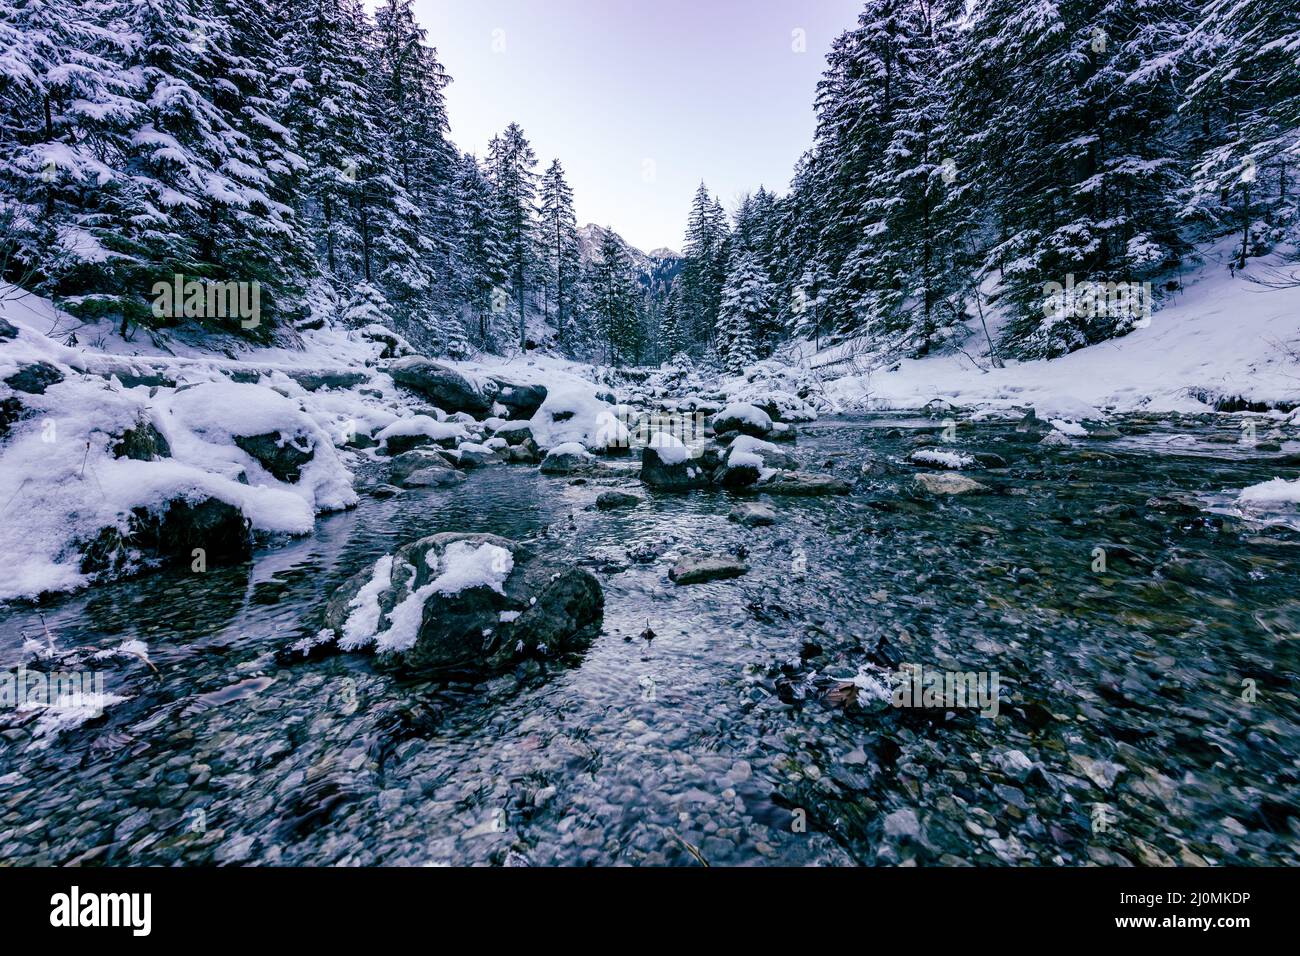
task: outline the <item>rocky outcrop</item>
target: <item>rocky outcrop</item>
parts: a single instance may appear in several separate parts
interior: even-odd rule
[[[420,356],[409,356],[393,361],[388,370],[395,383],[422,395],[447,412],[463,412],[476,416],[486,415],[491,409],[500,387],[494,381],[473,382],[453,368]]]
[[[712,426],[716,434],[721,435],[731,432],[736,432],[758,438],[765,438],[773,432],[773,422],[768,414],[755,406],[744,403],[736,403],[726,407],[714,416]]]
[[[600,584],[590,573],[566,561],[541,557],[519,543],[490,534],[443,533],[415,541],[356,575],[341,587],[327,605],[325,624],[344,650],[372,649],[399,670],[431,674],[451,670],[495,671],[525,656],[550,656],[583,645],[602,617],[604,600]]]
[[[287,372],[290,377],[305,389],[312,392],[324,389],[344,389],[351,388],[369,381],[369,375],[363,372],[338,370],[334,371],[295,371]]]

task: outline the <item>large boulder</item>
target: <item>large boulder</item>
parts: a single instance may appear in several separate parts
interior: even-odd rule
[[[314,453],[309,440],[302,436],[289,437],[277,432],[248,436],[232,436],[233,443],[260,463],[265,469],[279,481],[290,483],[297,482],[301,475],[301,468],[312,459]]]
[[[684,446],[672,445],[657,447],[652,445],[642,449],[640,480],[650,487],[668,490],[686,490],[705,487],[710,483],[710,474],[701,461],[691,456],[690,450]]]
[[[428,398],[440,408],[450,412],[465,412],[478,417],[490,412],[500,386],[491,380],[473,381],[451,367],[420,356],[408,356],[393,361],[387,370],[395,382]]]
[[[524,385],[511,383],[502,379],[494,379],[500,390],[496,396],[496,402],[507,409],[509,419],[514,420],[530,419],[536,413],[546,399],[548,392],[546,387],[538,384]]]
[[[506,667],[519,658],[532,655],[553,655],[582,645],[603,616],[603,591],[593,575],[567,561],[541,557],[519,543],[490,534],[445,533],[424,538],[386,555],[345,583],[327,604],[325,628],[344,650],[373,650],[400,670],[423,673],[457,670],[492,671]]]

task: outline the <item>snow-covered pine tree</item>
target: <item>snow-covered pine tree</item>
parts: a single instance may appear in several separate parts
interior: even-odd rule
[[[457,261],[456,274],[459,294],[463,300],[476,343],[480,348],[489,349],[495,345],[497,331],[493,326],[494,317],[503,315],[506,307],[507,260],[504,231],[499,218],[495,189],[475,157],[468,155],[461,158],[455,187],[459,201],[457,215]]]
[[[382,165],[373,101],[367,88],[370,60],[369,27],[356,0],[311,0],[305,9],[289,5],[284,12],[291,19],[285,41],[289,67],[293,72],[291,92],[285,107],[288,124],[293,131],[304,161],[298,184],[301,210],[310,227],[316,252],[331,281],[347,285],[367,276],[369,257],[365,244],[373,232],[362,224],[370,209],[364,195]]]
[[[738,375],[757,360],[753,331],[768,322],[770,309],[767,278],[753,253],[739,248],[733,254],[722,294],[716,339],[718,353],[722,358],[729,374]]]
[[[466,346],[450,277],[454,259],[455,211],[452,190],[458,155],[446,137],[448,126],[443,94],[448,78],[412,14],[410,0],[387,0],[375,13],[375,60],[371,83],[384,160],[376,201],[376,256],[383,262],[380,278],[390,295],[412,318],[404,330],[415,342],[425,341],[439,350],[462,355]]]
[[[596,259],[591,263],[587,281],[590,291],[592,308],[606,346],[609,364],[617,366],[638,361],[643,344],[640,309],[640,289],[626,250],[612,229],[606,228],[603,232]]]
[[[658,340],[661,354],[666,358],[670,358],[680,352],[686,350],[687,342],[684,332],[684,324],[681,312],[682,306],[681,283],[679,278],[671,284],[661,314],[661,319],[658,335]]]
[[[1300,10],[1292,4],[1245,0],[1205,0],[1178,53],[1181,64],[1192,75],[1183,112],[1198,126],[1204,151],[1194,169],[1194,189],[1188,211],[1221,223],[1230,217],[1242,231],[1237,257],[1237,268],[1243,268],[1252,250],[1252,228],[1258,219],[1291,219],[1294,215],[1294,193],[1300,157]]]
[[[555,326],[559,345],[563,348],[567,326],[572,320],[572,306],[573,290],[581,272],[576,217],[573,202],[573,191],[567,182],[560,160],[554,159],[541,179],[539,204],[540,218],[539,235],[545,251],[544,262],[549,281],[553,284],[556,308]]]
[[[105,312],[128,311],[132,320],[148,316],[144,303],[129,292],[136,283],[123,281],[130,269],[130,238],[119,231],[130,215],[139,214],[138,193],[125,171],[123,159],[140,108],[135,93],[140,79],[122,68],[120,45],[107,39],[97,27],[109,19],[110,9],[90,1],[74,6],[48,0],[0,0],[0,115],[0,236],[9,272],[3,278],[43,292],[72,298],[67,304],[96,302]]]
[[[996,234],[987,254],[987,267],[1000,270],[1000,300],[1011,313],[1004,340],[1008,348],[1026,356],[1055,356],[1128,329],[1132,323],[1110,313],[1045,313],[1046,283],[1132,282],[1172,265],[1182,248],[1174,222],[1183,186],[1182,170],[1170,137],[1176,101],[1169,74],[1178,37],[1175,0],[1130,5],[1097,0],[1037,3],[1028,10],[1015,0],[993,0],[976,8],[962,34],[961,68],[954,71],[952,127],[969,133],[958,145],[956,175],[969,181],[968,198],[979,201]]]
[[[518,346],[521,351],[526,348],[526,298],[529,274],[534,262],[536,218],[535,202],[537,189],[536,156],[522,129],[512,122],[503,133],[493,138],[489,146],[488,166],[495,188],[499,220],[502,225],[507,269],[513,284],[518,313]]]

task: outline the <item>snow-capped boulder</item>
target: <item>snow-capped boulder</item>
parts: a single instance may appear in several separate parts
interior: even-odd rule
[[[516,542],[490,534],[444,533],[422,539],[384,556],[344,584],[327,605],[324,636],[332,637],[343,651],[372,650],[399,669],[424,673],[453,669],[498,670],[527,655],[551,656],[580,645],[602,616],[604,599],[599,582],[588,572],[568,562],[543,558]]]
[[[768,436],[773,431],[773,422],[768,414],[753,405],[745,403],[734,403],[725,407],[714,416],[712,423],[715,434],[722,435],[732,431],[760,438]]]
[[[467,438],[468,434],[464,426],[458,423],[442,422],[430,416],[419,414],[406,418],[397,419],[379,431],[374,437],[389,455],[398,455],[422,445],[435,444],[444,448],[455,448],[458,442]]]
[[[668,490],[686,490],[705,487],[710,483],[711,476],[700,460],[692,456],[689,449],[682,444],[664,444],[658,446],[650,445],[642,449],[640,479],[647,486]]]
[[[591,452],[602,454],[615,450],[626,450],[630,445],[630,435],[615,406],[595,396],[590,385],[566,382],[551,389],[542,405],[530,420],[532,434],[540,447],[549,448],[568,443],[578,443]]]
[[[595,458],[579,442],[567,442],[550,449],[541,463],[540,470],[543,474],[554,475],[569,475],[591,470],[596,466]]]
[[[728,446],[728,458],[734,455],[751,454],[760,459],[764,468],[789,470],[793,471],[799,467],[797,459],[788,452],[767,441],[746,435],[738,435]]]
[[[477,416],[486,415],[492,408],[500,387],[490,379],[471,379],[455,369],[421,356],[406,356],[392,362],[387,371],[397,384],[419,393],[434,402],[438,407],[451,412],[463,412]]]

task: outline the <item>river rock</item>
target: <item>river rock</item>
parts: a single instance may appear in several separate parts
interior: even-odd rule
[[[407,488],[434,487],[444,487],[460,483],[467,479],[465,473],[452,466],[438,454],[417,450],[400,456],[403,463],[401,467],[393,469],[390,473],[390,479],[397,485]]]
[[[635,506],[643,500],[640,496],[625,492],[614,490],[610,490],[599,493],[596,500],[596,507],[601,510],[610,510],[623,507]]]
[[[310,445],[298,444],[306,439],[296,438],[291,439],[278,432],[249,436],[233,436],[233,443],[256,460],[279,481],[291,483],[299,481],[302,466],[312,459],[314,452]]]
[[[372,648],[400,670],[427,673],[452,669],[499,670],[521,657],[537,654],[552,655],[581,645],[603,615],[603,592],[595,576],[565,560],[543,558],[514,541],[489,534],[445,533],[419,539],[357,574],[338,590],[327,606],[325,624],[345,650]]]
[[[729,555],[688,555],[681,558],[669,571],[669,579],[680,586],[738,577],[748,572],[749,566],[739,559]]]
[[[794,471],[780,473],[769,480],[755,486],[755,490],[759,490],[771,494],[791,496],[806,496],[846,495],[852,492],[852,485],[845,481],[831,476]]]
[[[487,414],[492,408],[499,386],[490,380],[483,382],[473,382],[453,368],[420,356],[409,356],[393,361],[388,370],[395,382],[426,397],[440,408],[449,412],[462,412],[477,416]]]
[[[984,485],[966,476],[950,472],[919,473],[915,477],[916,483],[927,492],[934,495],[955,495],[988,493],[991,489]]]
[[[776,521],[776,513],[770,506],[756,502],[742,502],[733,508],[728,516],[729,520],[748,528],[773,525]]]
[[[409,477],[417,472],[432,469],[436,470],[453,471],[454,467],[443,455],[432,449],[421,448],[406,452],[393,458],[389,466],[389,479],[393,484],[405,485]]]
[[[48,387],[64,381],[64,375],[58,368],[47,362],[42,361],[24,366],[3,381],[15,391],[31,394],[43,394]]]

